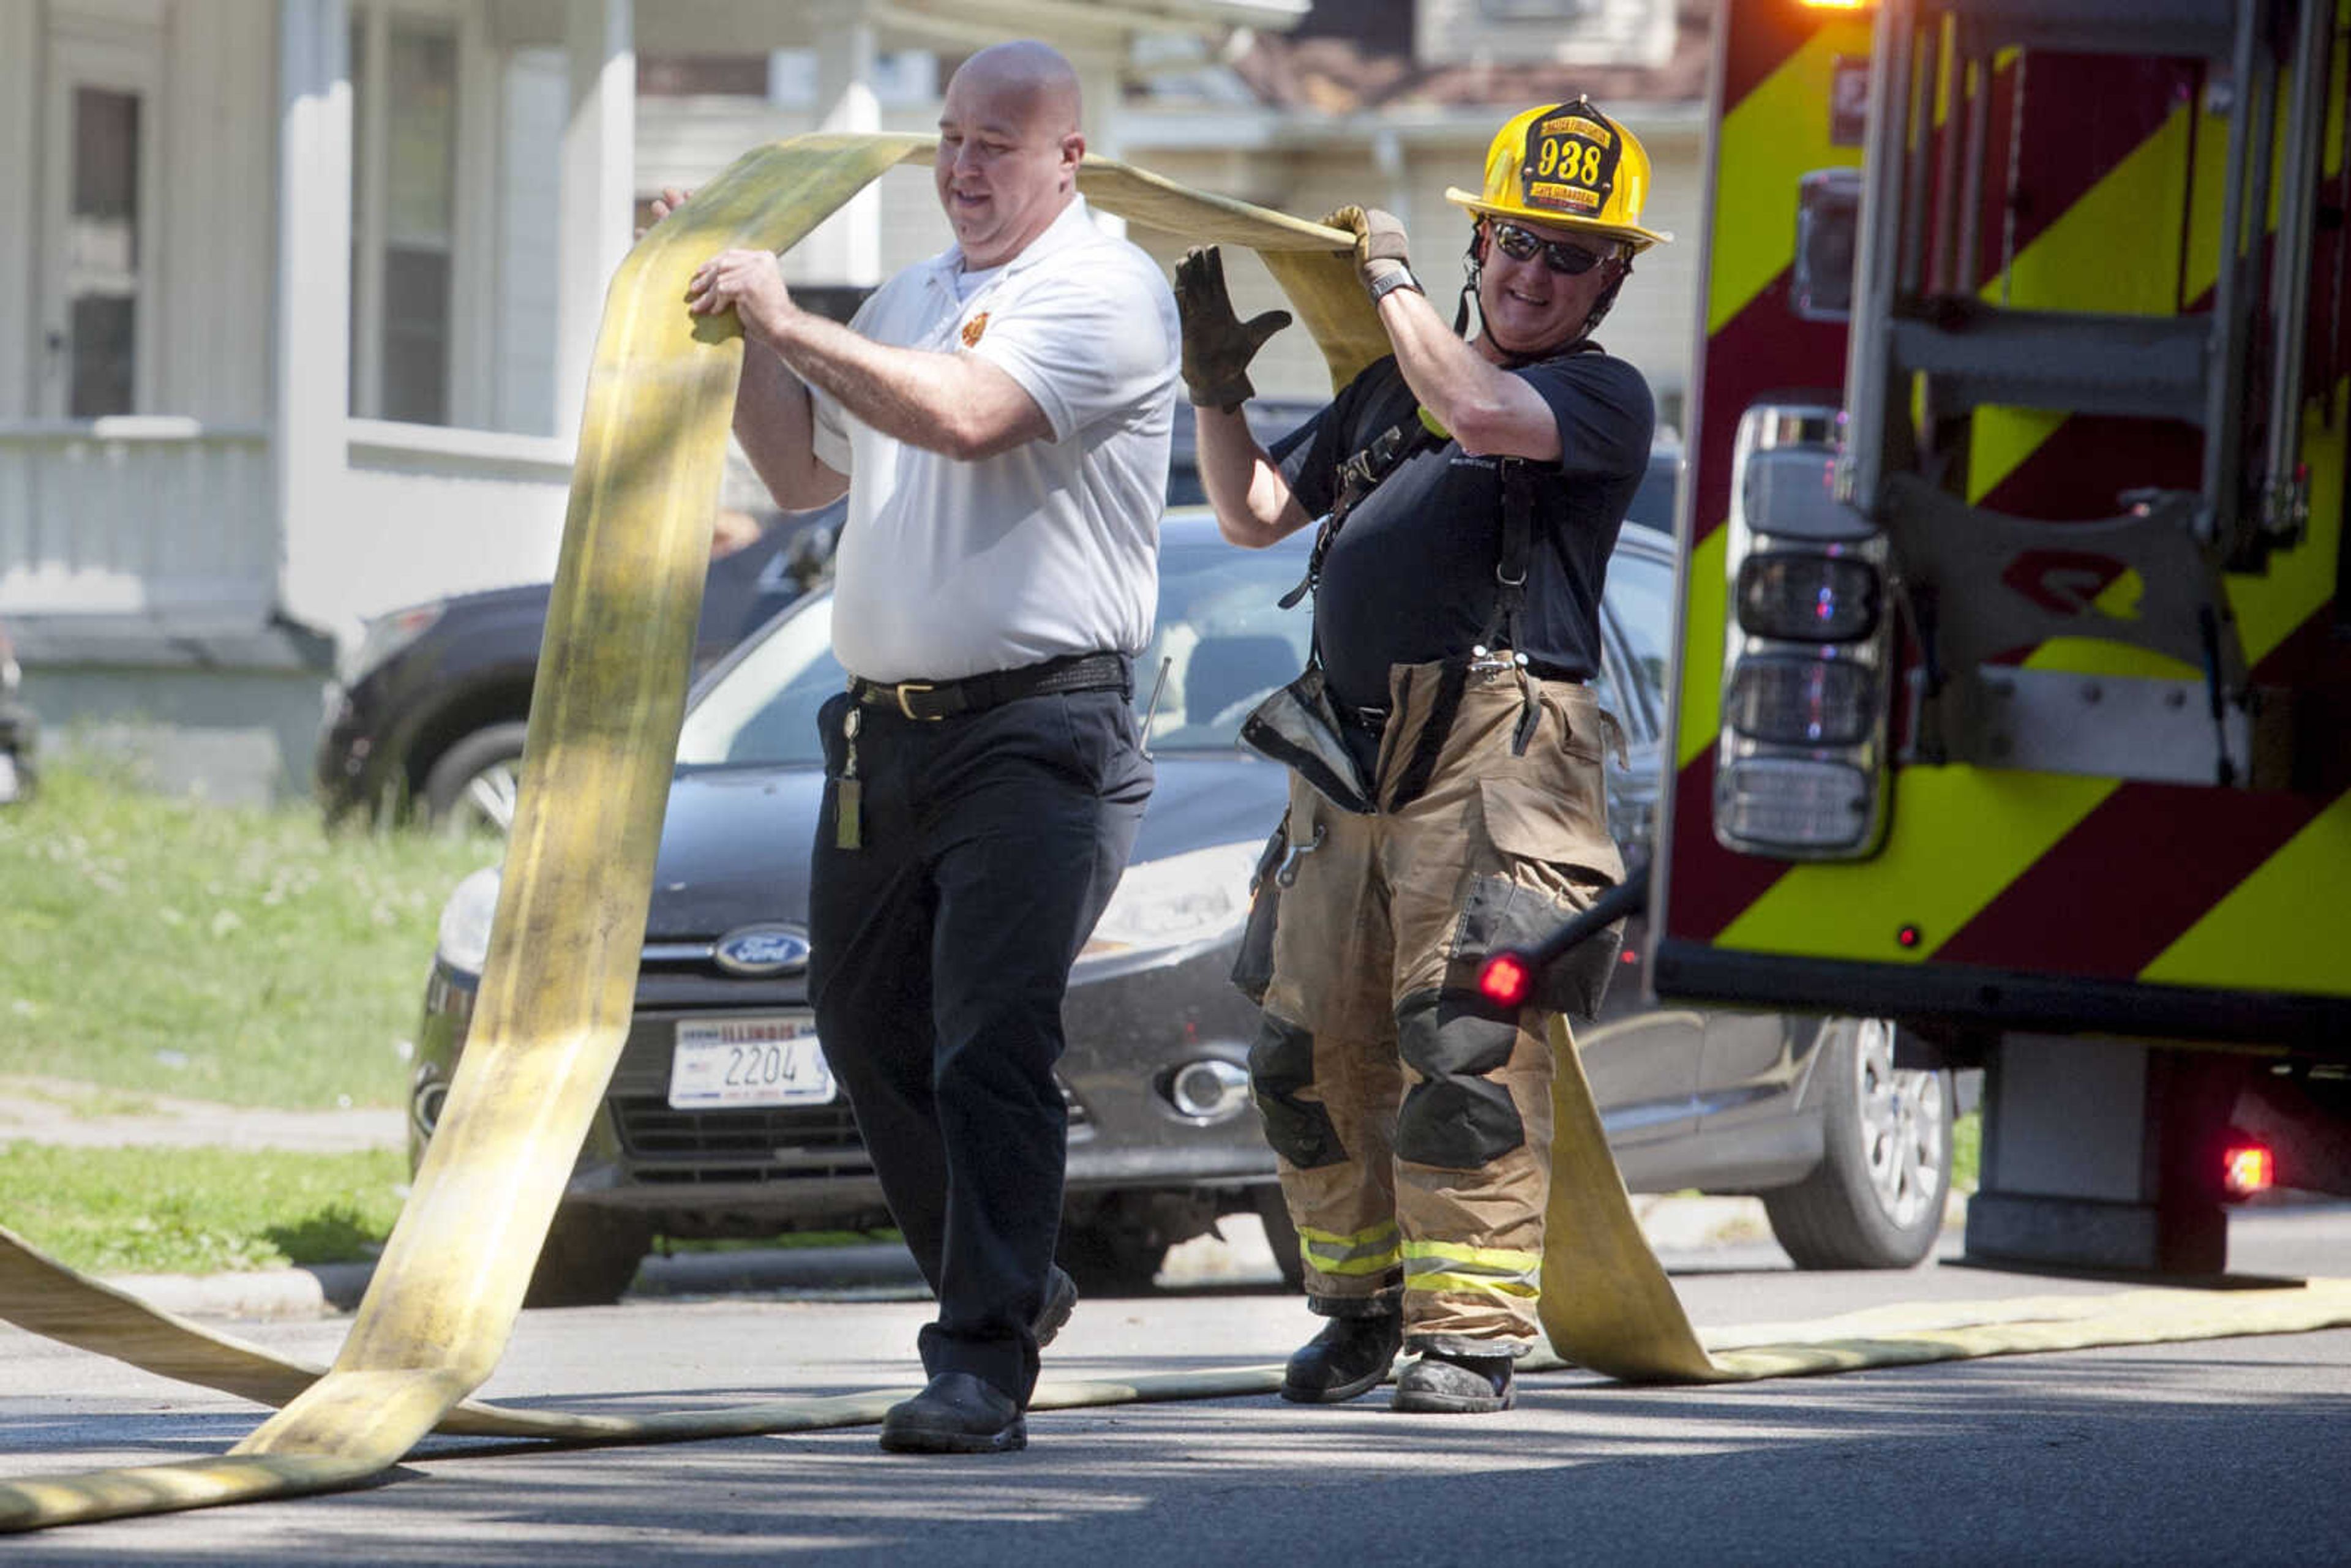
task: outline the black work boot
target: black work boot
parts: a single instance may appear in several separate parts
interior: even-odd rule
[[[1402,1344],[1402,1312],[1396,1311],[1361,1316],[1336,1317],[1288,1360],[1280,1393],[1285,1399],[1303,1403],[1341,1403],[1358,1397],[1384,1381]]]
[[[1040,1349],[1050,1344],[1071,1318],[1080,1295],[1079,1289],[1071,1277],[1057,1264],[1050,1268],[1043,1302],[1032,1324],[1032,1333]]]
[[[887,1409],[882,1424],[879,1445],[886,1451],[904,1453],[987,1453],[1013,1451],[1026,1448],[1025,1422],[1017,1400],[975,1375],[951,1372],[936,1375],[921,1393]]]
[[[1472,1355],[1430,1350],[1399,1374],[1391,1406],[1394,1411],[1410,1413],[1479,1413],[1510,1409],[1514,1404],[1513,1356],[1509,1353]]]

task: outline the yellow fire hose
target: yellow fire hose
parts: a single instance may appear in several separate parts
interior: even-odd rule
[[[739,245],[784,251],[890,165],[928,156],[926,137],[805,136],[750,152],[634,247],[614,279],[596,348],[552,603],[529,722],[523,784],[472,1032],[435,1134],[341,1351],[329,1369],[303,1365],[162,1312],[66,1269],[0,1228],[0,1319],[148,1370],[280,1408],[225,1457],[0,1483],[0,1531],[350,1488],[383,1473],[429,1432],[594,1443],[648,1442],[813,1429],[875,1421],[896,1394],[795,1399],[632,1418],[517,1410],[468,1399],[503,1354],[533,1263],[625,1033],[742,346],[733,320],[689,318],[681,304],[690,273],[713,252]],[[2212,1297],[2187,1291],[1988,1306],[1958,1322],[1948,1306],[1922,1327],[1878,1313],[1820,1325],[1824,1337],[1708,1354],[1635,1224],[1573,1051],[1559,1051],[1557,1153],[1541,1313],[1552,1344],[1569,1362],[1627,1381],[1714,1382],[2014,1352],[2311,1329],[2351,1323],[2351,1281]],[[1089,159],[1080,182],[1096,205],[1142,225],[1259,252],[1343,381],[1387,350],[1339,231],[1181,187],[1118,163]],[[1040,1385],[1033,1408],[1270,1393],[1281,1371],[1271,1367]]]

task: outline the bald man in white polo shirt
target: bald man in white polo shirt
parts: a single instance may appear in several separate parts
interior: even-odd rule
[[[942,114],[935,183],[956,244],[884,283],[846,329],[795,307],[772,254],[729,250],[697,272],[687,302],[699,315],[736,308],[748,339],[736,417],[737,437],[780,504],[799,508],[850,496],[836,567],[833,643],[852,683],[821,715],[830,775],[812,867],[810,995],[825,1051],[849,1095],[893,1213],[940,1302],[919,1341],[929,1386],[886,1415],[881,1444],[898,1452],[996,1452],[1022,1448],[1040,1344],[1066,1319],[1076,1291],[1052,1262],[1065,1163],[1066,1109],[1054,1077],[1068,969],[1117,883],[1153,779],[1132,707],[1132,658],[1150,635],[1180,335],[1168,286],[1144,252],[1096,228],[1074,184],[1084,147],[1075,73],[1049,46],[1027,40],[980,50],[950,80]]]

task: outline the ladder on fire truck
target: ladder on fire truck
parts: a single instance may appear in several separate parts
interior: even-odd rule
[[[1924,667],[1914,696],[1909,759],[2189,783],[2252,784],[2272,769],[2265,737],[2283,716],[2252,689],[2221,582],[2224,570],[2260,570],[2271,551],[2298,543],[2306,521],[2299,416],[2309,253],[2337,0],[1884,0],[1873,55],[1838,495],[1885,528]],[[2214,107],[2225,98],[2226,154],[2217,277],[2208,310],[2166,317],[2012,308],[1984,299],[1977,267],[1994,63],[2013,50],[2198,58]],[[2196,490],[2143,488],[2117,497],[2121,515],[2094,522],[2042,522],[1971,506],[1954,490],[1966,416],[1987,405],[2174,421],[2201,434],[2201,486]],[[2135,643],[2203,672],[2201,680],[2116,679],[1989,664],[1996,655],[2064,636]],[[2140,600],[2127,614],[2105,613],[2062,564],[2088,559],[2135,572]],[[2277,221],[2266,289],[2260,270],[2273,189]],[[2290,100],[2275,136],[2282,77]]]

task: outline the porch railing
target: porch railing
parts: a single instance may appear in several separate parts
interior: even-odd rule
[[[263,429],[211,425],[180,417],[126,416],[78,422],[0,423],[0,614],[179,612],[198,615],[247,616],[266,611],[276,596],[280,547],[275,517],[268,435]]]

